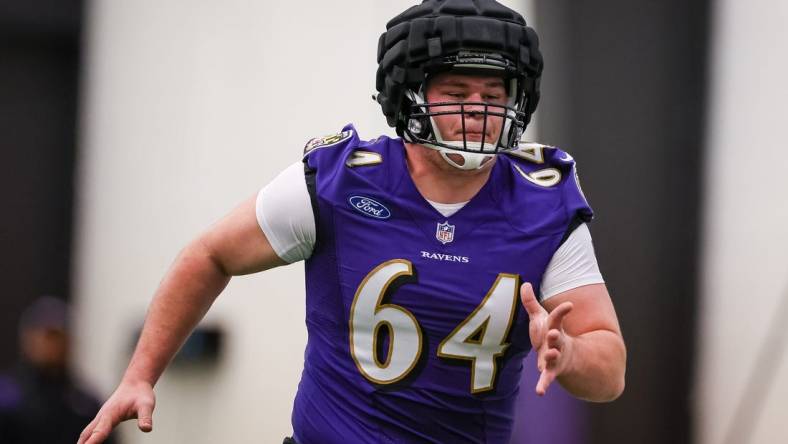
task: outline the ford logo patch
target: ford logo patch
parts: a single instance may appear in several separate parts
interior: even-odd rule
[[[390,218],[391,213],[387,207],[373,199],[367,197],[354,195],[348,198],[348,202],[352,208],[366,216],[383,220]]]

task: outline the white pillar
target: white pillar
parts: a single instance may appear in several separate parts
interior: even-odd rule
[[[773,322],[779,302],[788,296],[788,177],[785,173],[788,88],[788,4],[779,0],[719,0],[716,4],[713,45],[713,59],[710,68],[712,80],[708,133],[705,216],[703,248],[702,302],[700,306],[700,346],[695,398],[697,441],[702,444],[723,443],[731,423],[745,419],[734,415],[737,404],[747,393],[748,378],[755,371],[760,384],[765,383],[766,368],[755,369],[756,358],[763,347],[772,347],[770,354],[788,353],[764,342]],[[788,405],[788,363],[784,359],[764,397],[756,399],[762,409],[746,442],[768,444],[786,441],[785,422]],[[781,332],[788,328],[788,320],[780,319]]]

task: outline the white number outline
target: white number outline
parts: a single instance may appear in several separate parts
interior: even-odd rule
[[[407,309],[395,304],[381,304],[382,300],[390,287],[396,280],[413,275],[413,266],[410,261],[403,259],[393,259],[380,264],[367,274],[356,290],[350,311],[349,322],[350,352],[358,370],[367,380],[380,385],[389,385],[398,382],[407,377],[417,364],[421,357],[424,343],[421,327],[416,318]],[[381,270],[395,263],[407,265],[407,270],[398,272],[389,277],[381,289],[377,297],[373,317],[377,317],[380,312],[387,309],[397,310],[410,318],[413,322],[418,338],[418,345],[412,361],[404,372],[395,378],[384,380],[373,377],[365,370],[356,353],[354,340],[355,332],[354,320],[355,310],[359,297],[370,279]],[[387,369],[391,363],[393,347],[395,337],[394,328],[390,322],[383,320],[374,324],[372,339],[372,355],[375,365],[381,369]],[[389,330],[389,345],[385,363],[380,363],[377,352],[377,343],[378,331],[384,324]]]
[[[509,152],[509,154],[515,156],[533,163],[539,164],[543,164],[545,162],[544,157],[544,149],[547,146],[543,145],[534,143],[526,143],[521,145],[519,149]]]
[[[547,188],[554,186],[560,182],[562,177],[561,171],[555,168],[548,168],[535,171],[531,173],[525,173],[519,166],[515,164],[514,167],[523,178],[536,185]]]
[[[437,355],[442,358],[465,360],[471,361],[471,393],[475,394],[492,390],[496,379],[498,367],[497,359],[505,353],[511,343],[506,342],[511,329],[516,309],[517,297],[520,281],[519,275],[500,273],[480,304],[440,343]],[[503,279],[514,279],[514,290],[508,316],[508,320],[499,344],[500,349],[498,353],[493,353],[491,358],[492,372],[489,385],[479,387],[475,387],[476,381],[476,369],[479,356],[471,355],[460,355],[441,352],[448,343],[452,342],[454,338],[463,328],[467,324],[472,321],[488,302],[499,286]],[[459,342],[480,346],[484,343],[484,339],[491,316],[487,317],[480,326]],[[469,339],[475,336],[481,330],[478,340]]]
[[[404,259],[393,259],[379,265],[369,272],[358,286],[350,309],[349,324],[349,332],[350,352],[356,366],[363,377],[378,385],[390,385],[405,379],[414,369],[422,356],[424,340],[420,324],[412,313],[398,304],[380,304],[393,283],[399,279],[413,275],[413,263]],[[470,390],[473,395],[494,389],[498,368],[498,358],[503,355],[511,344],[506,341],[510,333],[516,310],[520,280],[519,274],[500,273],[480,303],[439,345],[437,355],[442,358],[471,361],[471,371]],[[355,323],[356,306],[360,296],[371,278],[386,267],[397,263],[405,265],[407,269],[395,273],[386,280],[378,294],[374,307],[373,320],[383,310],[394,309],[408,316],[412,321],[418,336],[418,345],[411,361],[406,370],[391,379],[378,379],[365,370],[356,353],[354,336],[356,332]],[[489,385],[479,387],[475,387],[477,361],[480,356],[451,354],[441,352],[445,345],[454,339],[464,326],[473,320],[488,302],[504,279],[514,279],[514,290],[508,316],[508,320],[499,344],[500,350],[491,356],[492,372]],[[384,319],[375,321],[372,333],[372,357],[375,365],[380,369],[387,369],[391,363],[395,337],[394,326],[388,321]],[[386,362],[381,363],[378,358],[378,345],[377,341],[379,329],[385,327],[389,332],[389,341]],[[482,324],[461,342],[482,346],[490,318],[490,316]],[[480,330],[482,330],[478,340],[471,340]]]
[[[383,162],[382,156],[378,153],[367,151],[360,150],[356,150],[351,153],[348,157],[345,163],[346,167],[353,168],[363,166],[377,165]]]

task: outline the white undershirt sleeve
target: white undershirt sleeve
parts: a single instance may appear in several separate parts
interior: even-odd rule
[[[310,197],[306,186],[303,163],[298,161],[287,168],[259,191],[256,201],[256,214],[258,223],[277,255],[286,262],[291,263],[309,258],[312,253],[316,238],[315,220]]]
[[[600,283],[604,283],[595,255],[591,235],[585,222],[576,228],[554,254],[543,276],[541,287],[541,301],[545,300],[560,293],[585,285]]]

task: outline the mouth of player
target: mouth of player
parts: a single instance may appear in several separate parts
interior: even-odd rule
[[[485,142],[489,142],[492,137],[489,131],[485,135],[479,130],[467,130],[464,132],[461,130],[454,135],[461,141],[464,139],[470,142],[481,142],[484,137]]]

